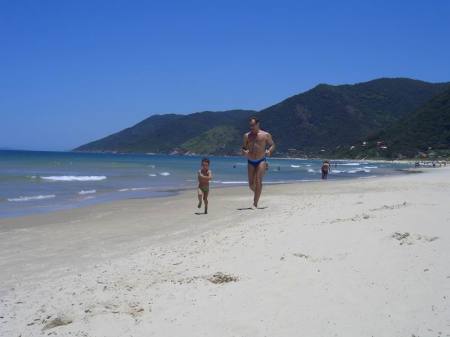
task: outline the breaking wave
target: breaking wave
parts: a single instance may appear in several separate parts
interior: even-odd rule
[[[107,177],[105,176],[42,176],[41,179],[52,181],[99,181],[107,179]]]
[[[55,198],[56,196],[52,194],[53,195],[46,195],[28,196],[22,196],[15,198],[8,198],[7,200],[10,202],[20,202],[41,200]]]

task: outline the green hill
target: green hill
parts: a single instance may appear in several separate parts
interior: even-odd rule
[[[276,125],[276,128],[269,128],[277,142],[279,150],[285,151],[289,148],[301,149],[304,153],[311,154],[330,153],[338,146],[346,146],[375,133],[412,112],[429,99],[449,86],[449,84],[434,84],[413,80],[400,78],[398,79],[380,79],[353,85],[344,85],[334,86],[322,84],[309,91],[292,97],[278,104],[258,113],[265,125]]]
[[[367,139],[365,145],[359,144],[352,149],[345,152],[345,156],[358,157],[386,157],[390,158],[417,157],[429,157],[450,156],[450,88],[444,92],[434,97],[414,112],[403,118],[389,127],[375,135]]]
[[[209,111],[187,115],[156,115],[148,118],[132,127],[104,138],[79,147],[75,151],[98,151],[180,153],[223,154],[234,154],[239,152],[242,133],[246,130],[248,117],[254,113],[261,119],[263,128],[271,132],[277,144],[277,154],[310,155],[329,155],[336,152],[336,148],[346,148],[362,139],[375,135],[385,128],[406,117],[431,98],[450,87],[450,83],[431,83],[403,78],[383,78],[367,82],[350,85],[331,85],[321,84],[310,90],[291,97],[277,104],[257,112],[246,110],[236,110],[220,112]]]
[[[231,111],[215,112],[208,111],[185,115],[177,115],[173,114],[159,115],[154,115],[129,128],[101,139],[79,147],[74,151],[80,151],[101,152],[105,151],[170,153],[175,151],[182,153],[189,151],[199,153],[212,153],[209,151],[205,151],[209,148],[205,141],[210,140],[215,131],[219,133],[220,129],[214,131],[213,129],[217,127],[234,129],[234,125],[241,125],[256,111],[246,110],[229,110]],[[216,146],[217,153],[226,153],[229,149],[229,145],[216,143],[211,146]],[[229,144],[234,144],[232,139]]]

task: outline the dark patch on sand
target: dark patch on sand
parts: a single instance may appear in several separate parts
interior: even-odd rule
[[[432,237],[419,234],[415,234],[413,235],[407,232],[402,232],[404,233],[398,232],[394,232],[396,233],[392,234],[392,238],[398,241],[400,245],[405,245],[403,244],[411,245],[415,242],[420,241],[428,242],[432,242],[438,239],[440,237],[434,236]]]
[[[217,272],[207,279],[212,283],[216,284],[220,284],[232,282],[235,282],[239,280],[238,277],[232,275],[226,274],[219,272]]]
[[[73,321],[70,319],[62,318],[58,317],[51,320],[43,327],[43,330],[46,330],[54,328],[60,326],[64,326],[72,323]]]

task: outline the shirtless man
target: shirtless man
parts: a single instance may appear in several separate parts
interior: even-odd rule
[[[259,120],[255,117],[250,117],[249,122],[250,132],[244,133],[242,152],[247,157],[248,163],[248,180],[250,188],[254,193],[253,209],[257,208],[262,190],[262,182],[267,166],[266,157],[272,155],[275,149],[275,145],[270,134],[260,129]]]

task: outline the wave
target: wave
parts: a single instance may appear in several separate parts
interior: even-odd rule
[[[368,169],[376,169],[379,167],[377,166],[366,166],[363,168]]]
[[[93,196],[88,195],[88,196],[82,198],[83,202],[85,200],[90,200],[96,198]]]
[[[338,165],[343,166],[359,166],[362,164],[358,163],[338,163]]]
[[[148,176],[152,177],[156,177],[158,175],[156,174],[148,174]]]
[[[358,173],[362,172],[369,173],[372,171],[368,169],[354,169],[356,170],[350,170],[346,172],[353,174],[356,173]]]
[[[249,182],[245,181],[223,181],[220,183],[225,184],[246,184]]]
[[[82,190],[79,192],[77,193],[80,195],[92,194],[96,193],[96,192],[95,188],[94,190]]]
[[[344,173],[346,172],[342,170],[338,170],[334,169],[329,172],[332,174],[340,173]]]
[[[107,179],[107,177],[105,176],[42,176],[41,179],[52,181],[99,181]]]
[[[54,198],[57,196],[53,195],[47,195],[29,196],[22,196],[15,198],[8,198],[7,200],[10,202],[20,202],[38,200],[42,200]]]
[[[295,165],[291,164],[290,167],[294,168],[298,168],[301,166],[299,165]]]
[[[132,188],[125,188],[117,190],[120,192],[135,191],[147,190],[151,190],[153,188],[149,187],[136,187]]]
[[[162,172],[160,173],[159,174],[159,175],[164,176],[168,176],[171,174],[168,172]]]

